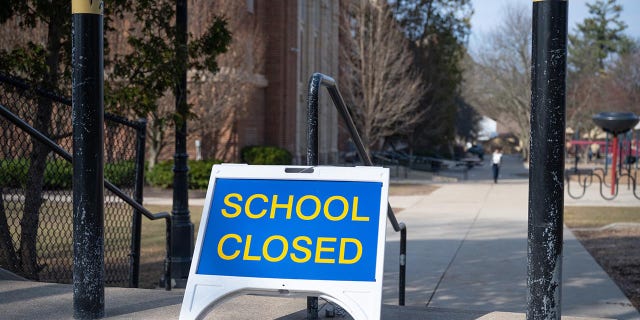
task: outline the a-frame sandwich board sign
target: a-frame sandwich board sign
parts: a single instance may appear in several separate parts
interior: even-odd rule
[[[307,294],[318,295],[341,306],[356,319],[380,319],[389,169],[377,167],[339,167],[259,166],[222,164],[213,166],[189,275],[180,315],[180,319],[194,319],[202,317],[222,301],[240,294],[257,293],[276,295]]]

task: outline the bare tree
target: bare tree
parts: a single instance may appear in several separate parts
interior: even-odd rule
[[[590,118],[596,113],[603,111],[631,111],[629,105],[634,100],[632,91],[634,66],[632,61],[634,48],[638,45],[623,32],[628,27],[620,18],[623,7],[614,0],[606,1],[597,1],[585,4],[589,9],[589,16],[576,26],[575,30],[569,35],[569,43],[567,101],[567,126],[573,129],[582,138],[595,138],[595,134],[601,133]]]
[[[195,80],[191,90],[191,98],[189,102],[194,105],[194,112],[199,120],[192,125],[191,131],[203,139],[203,157],[230,160],[238,160],[237,138],[238,121],[247,116],[247,107],[258,88],[266,86],[266,81],[262,75],[264,63],[265,43],[266,37],[247,5],[247,1],[221,0],[212,4],[207,2],[196,3],[196,10],[200,12],[214,12],[223,13],[228,23],[228,29],[233,33],[233,38],[227,52],[218,57],[218,63],[221,68],[217,74],[203,74]],[[209,19],[208,15],[200,15],[199,19]],[[199,30],[195,29],[193,33],[198,34]]]
[[[601,78],[596,75],[585,75],[581,76],[571,75],[568,77],[567,90],[567,115],[566,123],[568,128],[580,133],[588,132],[593,127],[593,123],[590,117],[595,113],[599,103],[595,101],[601,96],[602,87]]]
[[[622,89],[626,97],[626,103],[628,107],[636,108],[640,105],[640,43],[636,43],[636,49],[629,53],[622,56],[617,62],[612,73],[614,82]],[[638,109],[634,110],[628,110],[631,111],[638,112]]]
[[[148,122],[147,129],[147,141],[148,145],[147,150],[149,156],[148,161],[149,170],[154,167],[165,148],[173,143],[175,138],[173,134],[174,126],[171,116],[174,111],[172,103],[174,100],[170,92],[167,91],[157,102],[157,108],[148,112],[147,118]]]
[[[409,47],[409,41],[405,38],[386,1],[380,0],[341,1],[340,41],[341,51],[340,81],[344,89],[347,102],[353,106],[354,117],[366,148],[370,150],[383,142],[385,138],[395,135],[409,134],[425,112],[419,110],[421,98],[424,92],[423,82],[418,74],[413,71],[413,54]]]
[[[504,9],[504,13],[500,16],[505,17],[501,24],[483,39],[483,45],[475,56],[475,63],[471,63],[466,71],[464,94],[482,113],[496,120],[514,133],[519,140],[523,158],[528,158],[530,120],[531,40],[531,17],[525,5],[517,5],[509,3]]]

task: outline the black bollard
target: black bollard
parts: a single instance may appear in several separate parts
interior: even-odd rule
[[[73,267],[73,297],[74,317],[80,319],[91,319],[104,317],[104,206],[103,161],[103,44],[103,1],[84,1],[74,0],[72,4],[72,64],[73,68],[72,81],[73,164],[73,246],[74,250]]]
[[[565,117],[567,33],[567,0],[534,0],[533,5],[532,80],[531,141],[529,184],[528,239],[527,319],[561,319],[561,300],[563,217],[565,134]]]
[[[143,201],[144,177],[145,163],[146,127],[147,121],[144,117],[137,121],[142,124],[143,129],[138,129],[136,133],[136,148],[135,171],[134,200],[138,203],[142,205]],[[136,288],[139,286],[139,273],[140,261],[141,239],[142,214],[139,210],[135,210],[132,219],[130,257],[130,263],[129,267],[130,272],[129,287]]]
[[[188,155],[186,150],[187,120],[189,112],[187,102],[187,0],[176,0],[176,39],[175,43],[177,66],[180,70],[174,92],[176,100],[176,120],[174,166],[172,221],[172,256],[171,261],[172,265],[172,278],[176,280],[176,286],[184,288],[189,274],[194,246],[194,227],[190,219],[190,214],[188,204],[188,168],[187,163]],[[171,285],[170,279],[166,279],[165,285]]]

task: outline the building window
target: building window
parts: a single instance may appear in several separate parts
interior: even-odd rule
[[[253,14],[255,10],[254,4],[254,0],[246,0],[247,10],[249,13]]]

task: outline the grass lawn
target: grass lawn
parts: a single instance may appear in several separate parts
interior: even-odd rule
[[[165,223],[164,219],[154,221],[143,218],[142,220],[140,275],[139,284],[139,288],[153,288],[157,287],[158,282],[163,273],[163,265],[166,252],[166,244]],[[189,206],[191,220],[194,225],[194,232],[197,237],[198,228],[202,213],[202,206],[192,206]],[[165,206],[155,205],[146,205],[145,208],[154,213],[163,212],[171,212],[172,207],[169,205]]]
[[[427,184],[401,184],[397,183],[395,184],[390,184],[389,189],[389,195],[395,196],[396,195],[404,196],[417,195],[425,195],[429,194],[439,188],[433,185]]]
[[[141,245],[142,249],[158,247],[164,252],[166,242],[165,233],[165,221],[164,219],[152,221],[143,217],[142,222],[142,234]],[[197,233],[202,211],[202,206],[197,206],[191,205],[189,208],[191,220],[194,224],[194,231]],[[165,212],[171,212],[172,207],[169,205],[144,205],[151,213]]]
[[[571,228],[595,228],[605,226],[612,223],[623,222],[640,223],[640,208],[636,207],[565,207],[564,214],[564,221],[567,226]]]

